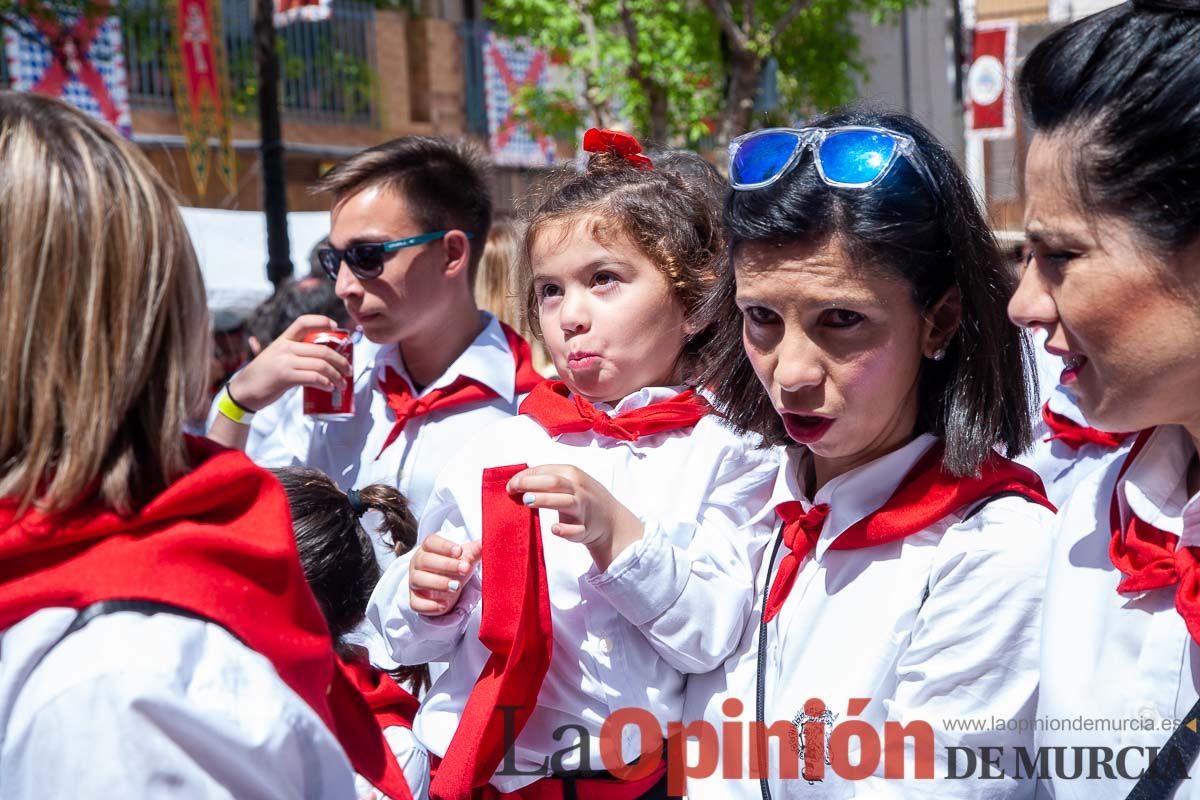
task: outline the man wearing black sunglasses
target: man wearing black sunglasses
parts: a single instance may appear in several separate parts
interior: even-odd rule
[[[317,188],[333,198],[329,243],[317,255],[356,328],[352,367],[331,348],[302,342],[305,333],[335,327],[331,319],[304,315],[228,383],[227,391],[238,408],[271,416],[271,426],[256,424],[253,438],[244,413],[239,422],[220,414],[209,435],[228,445],[242,447],[263,466],[310,466],[326,472],[344,490],[380,482],[398,486],[419,516],[443,463],[479,429],[516,413],[518,402],[539,378],[530,365],[528,345],[519,336],[475,305],[473,280],[492,217],[482,158],[470,146],[427,137],[406,137],[363,151],[328,172]],[[346,374],[354,375],[355,415],[347,420],[316,420],[303,414],[299,386],[330,388]],[[383,545],[376,549],[383,563],[392,559]]]

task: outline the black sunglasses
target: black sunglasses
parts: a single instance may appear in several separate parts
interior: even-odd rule
[[[343,250],[331,247],[320,248],[317,253],[321,266],[329,278],[336,281],[343,260],[354,275],[361,280],[369,280],[378,277],[382,271],[385,258],[397,250],[422,244],[442,238],[451,231],[443,230],[385,242],[355,244]],[[463,232],[468,241],[474,237],[470,232]]]

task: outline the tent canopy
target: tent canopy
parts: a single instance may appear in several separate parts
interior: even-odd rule
[[[236,327],[259,304],[272,294],[273,287],[266,274],[267,252],[265,214],[258,212],[183,207],[181,212],[195,249],[204,278],[208,303],[214,326],[218,330]],[[308,256],[311,250],[329,231],[330,224],[328,212],[291,212],[288,216],[291,261],[297,278],[309,274]]]

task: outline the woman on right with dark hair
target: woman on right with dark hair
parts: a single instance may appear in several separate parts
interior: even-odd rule
[[[690,679],[684,718],[709,723],[701,730],[720,731],[720,768],[687,786],[690,800],[745,798],[1027,798],[1034,786],[1014,778],[1016,748],[1033,744],[1028,724],[1037,700],[1039,611],[1053,515],[1037,475],[996,452],[1018,453],[1030,444],[1031,392],[1024,379],[1031,350],[1003,313],[1014,282],[958,167],[931,135],[907,115],[849,111],[820,118],[805,128],[753,131],[730,144],[731,195],[725,207],[732,259],[713,298],[723,322],[710,355],[712,387],[731,423],[788,448],[767,511],[757,523],[775,531],[758,572],[757,604],[737,652],[720,670]],[[711,743],[689,752],[689,765],[717,757]],[[769,746],[761,747],[751,723],[765,724]],[[1015,721],[996,730],[995,719]]]
[[[1025,230],[1032,252],[1008,311],[1017,324],[1047,331],[1046,349],[1065,360],[1063,377],[1090,423],[1104,431],[1140,431],[1129,454],[1081,481],[1059,515],[1045,598],[1038,744],[1054,749],[1045,786],[1057,798],[1200,798],[1200,781],[1178,787],[1195,767],[1200,687],[1200,576],[1196,569],[1200,543],[1200,159],[1200,1],[1143,0],[1086,17],[1052,34],[1031,52],[1019,76],[1019,95],[1034,132],[1026,164]],[[1093,723],[1080,732],[1067,723],[1081,717]],[[1103,749],[1101,766],[1088,753]]]

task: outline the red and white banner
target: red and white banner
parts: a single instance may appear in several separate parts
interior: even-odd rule
[[[172,78],[176,108],[186,143],[186,150],[197,188],[204,193],[213,160],[208,140],[217,139],[216,170],[222,182],[230,192],[236,191],[236,159],[232,144],[230,93],[222,29],[220,0],[175,0],[172,4],[172,23],[176,49],[168,51],[168,67]]]
[[[276,27],[283,27],[295,22],[312,22],[328,20],[332,15],[331,0],[274,0],[274,23]]]
[[[979,23],[974,31],[972,60],[967,76],[966,86],[970,110],[968,132],[984,139],[1012,138],[1015,129],[1014,78],[1018,26],[1017,21],[1006,21]]]

